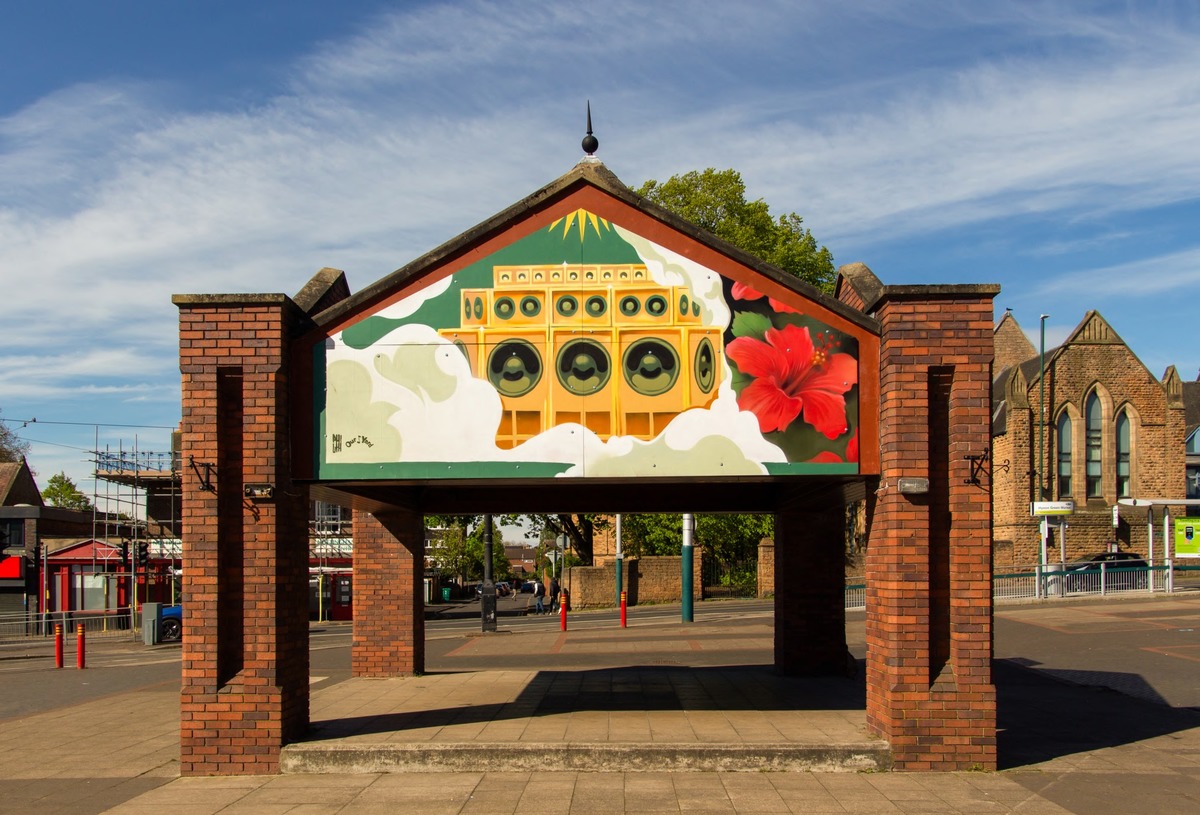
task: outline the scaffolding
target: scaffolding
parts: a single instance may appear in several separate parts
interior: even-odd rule
[[[147,544],[150,558],[171,561],[173,571],[182,557],[182,545],[179,533],[180,502],[182,493],[180,455],[177,447],[169,452],[139,450],[136,438],[133,447],[127,450],[122,442],[114,449],[110,446],[94,451],[93,538],[110,544],[113,538],[133,549],[143,542]],[[99,491],[103,482],[104,492]],[[103,501],[104,511],[99,510]]]

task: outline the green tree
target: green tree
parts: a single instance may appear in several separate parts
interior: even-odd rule
[[[526,537],[541,541],[554,540],[560,535],[566,534],[570,540],[570,548],[573,556],[580,565],[591,565],[593,561],[595,531],[609,528],[612,519],[607,515],[589,514],[539,514],[525,516]]]
[[[31,444],[17,436],[16,432],[2,419],[2,411],[0,411],[0,462],[19,462],[28,454]]]
[[[757,557],[757,547],[762,538],[773,536],[773,517],[769,515],[725,514],[696,514],[695,519],[694,543],[704,548],[706,555],[724,563],[753,559]],[[624,549],[631,556],[679,555],[682,543],[682,515],[664,514],[635,514],[622,516],[622,533]]]
[[[88,511],[94,509],[91,501],[79,490],[74,482],[63,471],[49,478],[46,488],[42,492],[42,497],[50,506],[77,510]]]
[[[461,586],[471,580],[482,580],[484,558],[483,515],[469,516],[431,516],[425,518],[426,524],[443,530],[433,555],[443,573],[457,578]],[[499,526],[501,517],[508,519],[517,516],[494,516],[493,521],[493,579],[505,579],[512,571],[511,563],[505,555],[503,536]]]
[[[831,292],[836,272],[831,251],[819,245],[808,229],[804,228],[802,218],[794,212],[774,217],[763,199],[747,201],[744,181],[738,171],[708,169],[701,172],[693,171],[673,176],[664,183],[649,179],[635,191],[642,196],[745,251],[827,292]]]
[[[484,555],[484,538],[485,524],[480,522],[471,531],[467,540],[467,550],[470,556],[470,577],[482,579],[483,575]],[[493,515],[493,526],[492,535],[493,541],[492,564],[493,580],[501,580],[508,577],[512,569],[511,563],[505,554],[503,535],[499,527],[499,523]]]

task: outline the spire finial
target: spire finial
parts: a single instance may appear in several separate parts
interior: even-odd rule
[[[587,101],[587,132],[582,141],[582,148],[589,157],[594,155],[598,148],[599,144],[598,140],[593,134],[590,107],[590,100]]]

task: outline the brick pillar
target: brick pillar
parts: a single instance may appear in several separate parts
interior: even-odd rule
[[[993,286],[946,286],[885,289],[876,312],[882,326],[880,405],[881,478],[872,521],[867,560],[867,728],[890,741],[897,770],[958,770],[996,766],[996,701],[991,676],[992,640],[991,483],[986,467],[980,474],[981,484],[968,484],[973,469],[966,456],[979,456],[989,450]],[[929,479],[928,493],[899,492],[899,478]]]
[[[424,673],[424,612],[423,589],[424,565],[424,526],[422,513],[401,510],[372,514],[356,510],[353,517],[354,556],[352,670],[354,676],[391,677]]]
[[[287,366],[290,339],[304,318],[285,295],[181,295],[173,298],[180,311],[180,364],[182,376],[182,526],[185,610],[181,704],[181,775],[276,774],[281,746],[305,732],[309,721],[307,489],[292,483],[287,432],[289,417]],[[266,485],[271,492],[248,497],[250,485]]]
[[[839,500],[831,500],[824,508],[807,511],[778,512],[775,516],[775,629],[774,644],[776,669],[786,675],[845,675],[849,669],[849,654],[846,643],[844,585],[844,521]]]

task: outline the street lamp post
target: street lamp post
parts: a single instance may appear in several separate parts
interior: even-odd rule
[[[1038,500],[1045,500],[1045,429],[1046,423],[1045,400],[1046,395],[1045,376],[1045,324],[1049,314],[1040,314],[1040,370],[1039,381],[1040,393],[1039,428],[1038,479],[1037,490]]]
[[[623,589],[623,556],[622,541],[621,514],[618,513],[615,518],[615,574],[616,604],[620,608],[620,600]]]
[[[483,537],[484,545],[483,582],[481,596],[481,620],[483,632],[497,632],[496,605],[496,590],[493,577],[493,516],[487,513],[484,517],[484,533]]]
[[[683,530],[682,552],[681,563],[682,569],[681,580],[682,596],[681,601],[682,622],[691,623],[694,619],[693,596],[694,530],[694,516],[690,513],[685,513],[682,518]]]
[[[1045,445],[1046,418],[1045,397],[1046,392],[1045,373],[1045,324],[1049,314],[1040,314],[1040,349],[1039,353],[1040,365],[1039,385],[1040,391],[1039,422],[1038,439],[1039,445],[1037,471],[1037,500],[1045,500],[1046,496],[1045,483]],[[1048,523],[1044,517],[1040,526],[1041,543],[1040,548],[1042,566],[1047,563]]]

